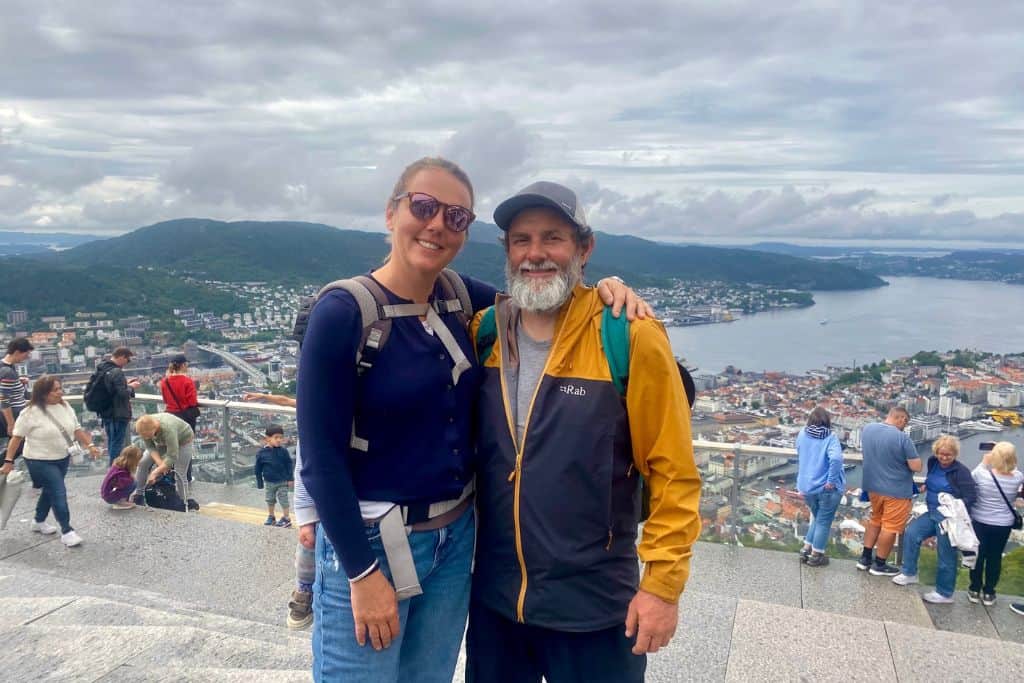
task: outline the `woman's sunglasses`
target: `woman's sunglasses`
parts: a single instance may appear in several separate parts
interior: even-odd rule
[[[430,221],[444,206],[444,224],[450,230],[457,233],[464,232],[475,219],[475,214],[467,208],[457,205],[444,204],[434,197],[428,194],[420,192],[405,192],[393,198],[393,201],[398,202],[405,197],[409,198],[410,213],[420,221]]]

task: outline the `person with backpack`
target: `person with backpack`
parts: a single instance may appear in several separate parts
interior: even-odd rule
[[[386,262],[367,276],[326,287],[310,310],[302,335],[298,380],[297,415],[303,462],[301,477],[319,515],[316,540],[316,579],[313,592],[313,676],[316,681],[451,681],[466,621],[474,540],[472,415],[480,375],[466,327],[468,316],[494,302],[494,287],[446,270],[466,241],[467,230],[474,219],[472,183],[460,167],[444,159],[424,158],[406,167],[384,206],[391,248]]]
[[[100,362],[90,378],[84,391],[84,401],[87,408],[99,415],[107,438],[108,464],[112,464],[125,444],[132,415],[130,401],[140,383],[138,379],[127,380],[122,369],[132,361],[133,353],[128,347],[118,347],[113,352],[110,359]]]
[[[185,475],[195,453],[194,434],[190,426],[179,418],[166,412],[142,415],[135,423],[135,431],[145,444],[146,451],[136,471],[135,479],[137,490],[132,501],[137,505],[146,503],[145,490],[147,485],[152,486],[167,476],[173,476],[175,489],[180,500],[175,502],[183,512],[186,504],[192,505],[188,495],[188,482]]]
[[[493,217],[504,233],[509,296],[500,296],[492,309],[476,314],[472,327],[476,339],[483,321],[490,317],[497,332],[495,342],[479,356],[484,373],[476,409],[478,536],[467,639],[467,683],[611,680],[643,682],[647,655],[669,644],[677,625],[678,601],[688,577],[691,550],[701,531],[699,504],[701,481],[694,459],[687,396],[664,327],[655,320],[636,320],[628,326],[628,373],[622,395],[605,351],[610,332],[604,328],[605,305],[593,290],[582,284],[582,271],[594,247],[594,236],[575,192],[557,183],[537,182],[498,205]],[[639,475],[650,485],[651,509],[638,547]]]

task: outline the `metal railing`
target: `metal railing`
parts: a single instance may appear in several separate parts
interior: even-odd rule
[[[199,399],[200,416],[197,422],[194,475],[199,479],[232,485],[248,479],[248,465],[237,458],[246,458],[246,450],[254,452],[260,447],[260,425],[243,419],[242,415],[279,416],[287,435],[294,437],[297,430],[295,424],[295,408],[262,403],[224,400]],[[106,442],[98,416],[85,408],[82,395],[69,395],[64,398],[79,411],[82,425],[93,432],[97,442]],[[148,412],[155,412],[164,408],[163,397],[153,394],[135,394],[132,401],[136,417]],[[96,465],[87,463],[71,473],[82,475],[95,473]],[[102,458],[101,467],[107,461]],[[250,448],[242,447],[245,442]]]

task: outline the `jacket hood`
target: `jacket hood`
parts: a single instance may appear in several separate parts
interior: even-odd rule
[[[111,360],[107,359],[102,361],[96,366],[97,370],[108,370],[112,368],[118,368],[117,364]]]

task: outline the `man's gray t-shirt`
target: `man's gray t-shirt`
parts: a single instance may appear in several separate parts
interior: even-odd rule
[[[519,369],[518,378],[515,389],[515,397],[511,402],[515,410],[514,418],[517,430],[517,442],[521,445],[525,426],[525,422],[534,393],[543,373],[552,344],[550,340],[542,342],[535,341],[525,332],[520,324],[516,329],[519,355]]]
[[[907,461],[919,458],[916,448],[908,435],[894,426],[884,423],[873,423],[864,427],[861,436],[861,444],[864,460],[862,486],[866,491],[899,498],[913,498],[913,474],[907,465]]]

